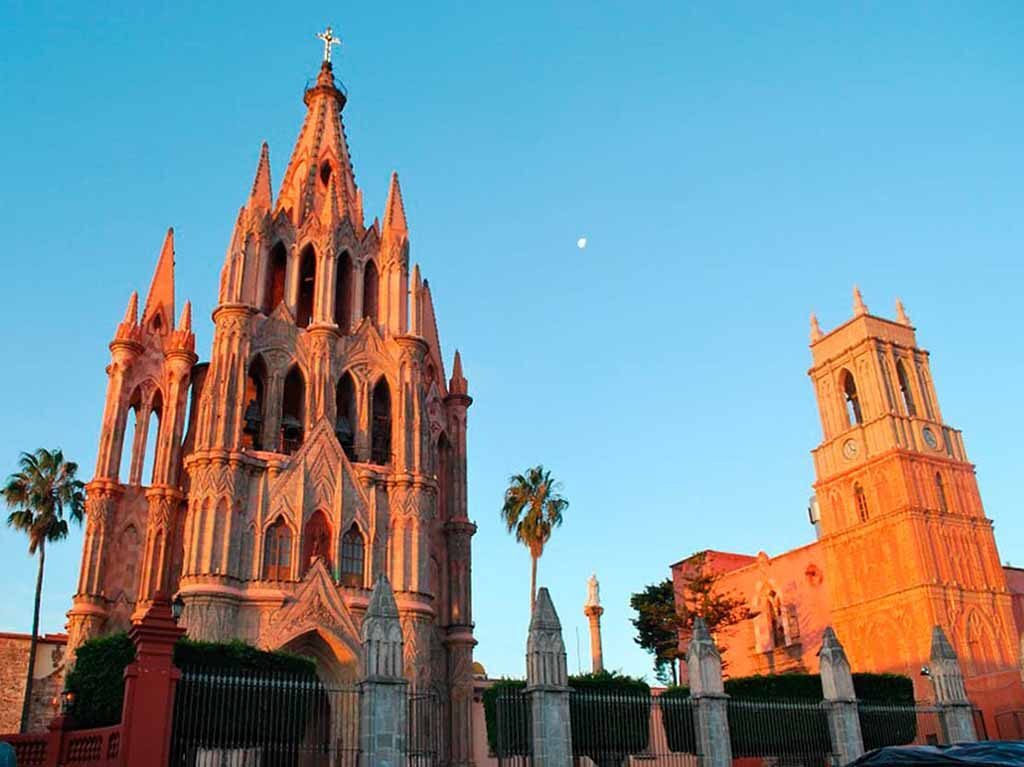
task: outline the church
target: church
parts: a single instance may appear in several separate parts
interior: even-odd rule
[[[808,515],[817,533],[815,542],[773,557],[706,550],[671,566],[677,608],[686,604],[688,579],[697,567],[708,568],[717,576],[716,591],[742,597],[753,616],[719,633],[729,676],[818,671],[817,654],[825,627],[831,625],[846,649],[853,671],[894,672],[913,677],[918,700],[933,698],[926,673],[933,625],[942,626],[960,657],[970,698],[983,712],[989,737],[1018,738],[1024,709],[1019,640],[1024,626],[1024,571],[1002,565],[961,432],[943,419],[927,353],[918,345],[915,329],[899,301],[895,321],[870,313],[859,291],[854,289],[854,317],[826,334],[811,316],[811,378],[822,424],[823,440],[813,451],[816,478]]]
[[[471,761],[473,628],[470,585],[471,541],[476,529],[468,517],[466,490],[466,419],[471,400],[457,351],[447,379],[429,284],[410,263],[409,232],[397,175],[393,175],[382,217],[367,224],[341,117],[348,95],[333,73],[330,55],[335,39],[328,28],[320,74],[304,93],[306,115],[275,197],[267,147],[263,145],[251,190],[237,216],[221,273],[209,361],[198,361],[190,302],[176,311],[174,230],[167,232],[144,303],[133,293],[113,339],[95,475],[87,486],[87,519],[78,587],[68,617],[68,654],[92,637],[126,629],[158,592],[176,596],[182,606],[181,622],[193,640],[240,640],[266,649],[282,649],[316,658],[324,682],[342,685],[356,681],[360,658],[359,630],[375,579],[386,574],[393,587],[403,627],[406,677],[416,689],[435,692],[445,704],[444,761],[462,765]]]

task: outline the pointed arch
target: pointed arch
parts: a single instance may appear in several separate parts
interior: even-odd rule
[[[916,410],[912,392],[904,364],[902,359],[897,359],[896,366],[897,379],[901,395],[904,413],[909,416],[916,416]]]
[[[302,445],[304,435],[306,389],[304,377],[301,370],[297,364],[293,364],[286,375],[283,389],[281,427],[281,437],[282,451],[288,454],[294,453]]]
[[[342,538],[341,547],[341,563],[340,572],[342,585],[360,588],[364,588],[365,546],[364,538],[357,525],[354,521]]]
[[[262,428],[265,418],[266,409],[265,404],[266,384],[268,376],[266,364],[261,354],[257,354],[252,360],[249,366],[246,383],[245,403],[243,419],[243,446],[258,450],[263,449],[262,438]]]
[[[303,573],[319,558],[323,560],[328,570],[332,569],[331,543],[332,537],[330,524],[325,513],[318,509],[310,517],[305,526],[303,534],[303,554],[301,564]]]
[[[133,396],[125,413],[125,420],[121,444],[121,450],[118,462],[118,481],[127,484],[131,483],[131,470],[139,412],[138,390]]]
[[[354,449],[355,433],[357,421],[356,410],[355,385],[350,372],[346,371],[342,375],[337,385],[335,398],[336,412],[335,434],[343,450],[350,461],[355,461],[356,457]]]
[[[386,378],[382,375],[373,388],[371,400],[371,462],[384,465],[391,463],[392,421],[392,410],[390,390]]]
[[[863,423],[862,411],[854,376],[848,369],[843,369],[840,375],[848,427],[858,425]]]
[[[320,180],[323,186],[327,189],[332,173],[332,167],[330,161],[326,159],[324,159],[320,166],[319,173]]]
[[[266,272],[262,310],[264,314],[270,315],[279,304],[284,300],[287,268],[287,250],[283,242],[279,241],[270,251]]]
[[[313,316],[316,287],[316,254],[313,244],[308,244],[301,253],[299,263],[299,278],[296,317],[296,322],[299,327],[307,327],[310,323]]]
[[[867,522],[870,517],[867,499],[863,487],[858,483],[854,483],[854,492],[855,504],[860,522]]]
[[[373,260],[368,260],[365,265],[363,279],[363,316],[371,320],[376,323],[378,318],[379,277],[377,269]]]
[[[282,516],[278,516],[274,522],[265,530],[264,539],[263,576],[265,580],[291,580],[291,563],[292,531]]]
[[[334,322],[342,334],[347,335],[351,329],[352,317],[351,297],[352,289],[352,262],[347,250],[343,250],[338,257],[336,264],[334,312]]]
[[[163,405],[161,392],[158,390],[154,392],[146,425],[146,440],[141,446],[143,452],[141,463],[142,469],[141,476],[144,480],[148,478],[149,483],[153,484],[156,480],[156,472],[157,468],[156,459],[162,422],[162,411]]]

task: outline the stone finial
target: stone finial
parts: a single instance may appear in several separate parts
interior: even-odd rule
[[[897,322],[904,325],[909,326],[911,325],[911,321],[906,312],[903,302],[898,297],[896,301]]]
[[[940,625],[933,627],[930,660],[930,674],[935,687],[936,702],[940,704],[959,704],[968,702],[964,681],[957,654]]]
[[[449,384],[449,392],[452,394],[466,395],[468,391],[468,382],[463,373],[460,351],[456,350],[454,358],[452,375]]]
[[[810,318],[810,339],[812,343],[816,342],[824,336],[820,326],[819,321],[815,313],[811,313]]]
[[[257,170],[251,192],[248,206],[250,211],[258,211],[262,212],[269,211],[272,206],[272,190],[269,157],[269,147],[267,143],[263,142],[261,149]]]
[[[868,308],[864,301],[859,287],[855,285],[853,289],[853,307],[855,316],[860,316],[868,314]]]
[[[408,235],[408,228],[397,171],[393,172],[391,178],[382,225],[382,237],[386,237],[390,234],[401,235]]]
[[[362,625],[363,667],[364,679],[382,678],[399,679],[403,678],[403,638],[398,609],[391,586],[386,576],[382,574],[377,578]]]
[[[177,329],[178,331],[191,332],[192,328],[192,308],[190,300],[186,300],[180,317]]]
[[[138,323],[138,303],[139,299],[137,291],[133,291],[130,296],[126,311],[123,320],[123,324],[127,325],[136,326]]]
[[[691,696],[710,695],[723,695],[722,664],[720,653],[712,638],[703,617],[697,616],[694,621],[692,634],[687,651],[687,659]]]
[[[850,665],[844,649],[831,626],[827,626],[823,634],[821,648],[819,652],[820,675],[825,700],[853,700],[857,697],[854,689]]]
[[[538,591],[530,623],[527,645],[527,687],[566,687],[568,682],[566,654],[560,622],[547,588],[542,586]]]

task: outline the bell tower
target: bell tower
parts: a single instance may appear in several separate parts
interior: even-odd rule
[[[932,699],[934,693],[920,671],[928,662],[932,627],[942,626],[962,658],[971,699],[992,712],[1008,701],[1021,699],[1016,632],[1009,593],[993,535],[992,522],[985,516],[973,465],[969,462],[961,432],[943,420],[927,354],[920,346],[902,303],[898,301],[895,321],[872,315],[855,287],[853,318],[826,334],[811,315],[811,347],[813,362],[809,374],[815,389],[824,437],[813,453],[820,520],[819,528],[834,621],[855,669],[904,673],[914,677],[918,699]]]

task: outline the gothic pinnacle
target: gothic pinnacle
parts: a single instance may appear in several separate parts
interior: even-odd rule
[[[855,285],[853,291],[853,307],[855,316],[860,316],[868,314],[868,308],[864,302],[861,292],[858,286]]]
[[[335,177],[332,175],[329,180],[325,197],[323,201],[320,213],[320,220],[326,227],[335,226],[342,219],[342,213],[339,206],[339,198],[338,189],[335,181]]]
[[[156,266],[147,297],[142,317],[142,324],[147,326],[155,316],[160,315],[160,326],[165,333],[170,330],[173,322],[174,302],[174,230],[172,226],[167,232],[163,246]]]
[[[449,393],[459,395],[468,395],[468,382],[463,373],[461,357],[460,352],[456,349],[454,357],[452,375],[449,382]]]
[[[190,300],[186,300],[180,317],[177,329],[178,331],[191,332],[192,328],[192,308]]]
[[[906,312],[903,302],[898,297],[896,301],[897,322],[904,325],[909,326],[912,324]]]
[[[269,160],[269,147],[267,142],[263,142],[248,207],[250,211],[259,211],[264,212],[270,210],[272,205],[272,190]]]
[[[812,343],[813,343],[821,339],[823,335],[818,319],[815,313],[811,313],[810,318],[810,338]]]
[[[408,229],[397,172],[392,172],[391,180],[383,220],[383,230],[385,235],[390,232],[401,234],[408,234]]]
[[[126,325],[136,326],[138,323],[138,291],[132,291],[129,300],[124,318],[122,322]]]

